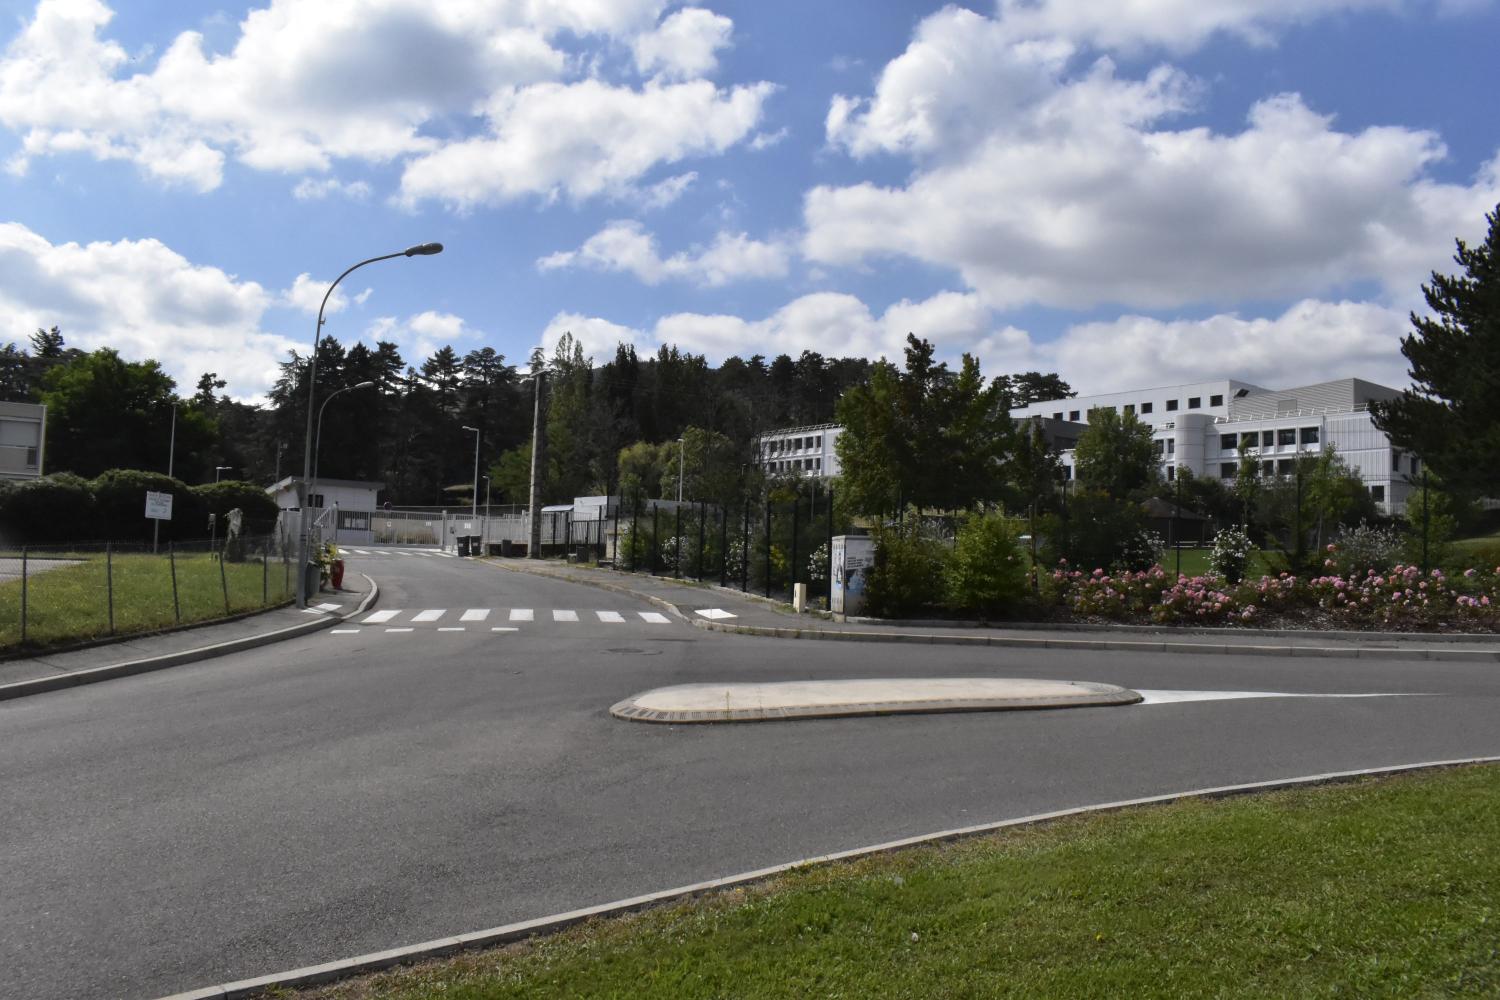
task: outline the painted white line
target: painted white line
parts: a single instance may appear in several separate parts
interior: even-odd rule
[[[334,629],[330,630],[330,634],[357,634],[362,630],[358,628],[354,628],[352,629]]]
[[[447,627],[439,627],[436,631],[443,632],[461,632],[466,631],[466,628],[462,626],[451,626]]]
[[[595,611],[600,622],[615,623],[624,623],[624,618],[620,613],[615,611]]]
[[[517,627],[501,626],[491,626],[491,632],[518,632],[520,631]]]
[[[553,610],[552,615],[554,622],[578,622],[578,617],[576,611],[559,609]]]
[[[464,611],[460,618],[461,621],[483,621],[487,619],[490,613],[490,609],[469,609]]]
[[[637,612],[640,618],[648,623],[657,624],[669,624],[670,620],[667,616],[658,612]]]
[[[410,633],[416,631],[410,627],[389,627],[384,630],[388,633]]]
[[[1424,693],[1303,693],[1236,691],[1148,690],[1135,689],[1142,697],[1142,701],[1136,704],[1146,705],[1225,700],[1281,698],[1362,698],[1428,696]]]
[[[705,618],[713,620],[730,619],[738,617],[734,614],[717,608],[711,608],[709,609],[698,609],[695,613]]]
[[[399,609],[395,610],[381,610],[373,613],[362,620],[362,624],[380,624],[391,620],[403,612]]]
[[[349,551],[355,554],[362,555],[369,555],[372,554],[368,551],[363,549],[351,548]]]
[[[509,620],[513,622],[530,622],[534,621],[534,611],[531,609],[511,609],[509,615]]]
[[[431,557],[435,554],[432,553],[419,551],[412,554],[424,557]]]
[[[412,622],[423,623],[438,621],[446,613],[446,609],[428,609],[420,612],[412,618]]]

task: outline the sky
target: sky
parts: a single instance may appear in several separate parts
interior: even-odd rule
[[[646,353],[670,343],[710,359],[780,353],[899,358],[908,331],[931,340],[944,360],[974,354],[986,373],[1051,370],[1085,393],[1230,377],[1274,388],[1349,376],[1406,385],[1399,345],[1431,271],[1453,272],[1454,238],[1478,240],[1500,199],[1499,0],[1009,0],[961,5],[873,0],[759,0],[694,6],[660,0],[289,0],[216,6],[157,0],[0,0],[0,344],[58,324],[69,345],[159,360],[186,394],[210,370],[241,400],[262,400],[291,350],[307,353],[327,285],[352,263],[421,242],[443,242],[443,254],[378,262],[349,275],[331,298],[325,332],[345,342],[393,340],[413,367],[445,343],[462,354],[489,345],[517,365],[570,331],[600,365],[625,341]]]

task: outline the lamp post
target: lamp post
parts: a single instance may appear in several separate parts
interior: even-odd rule
[[[230,471],[235,467],[227,466],[215,466],[215,483],[220,482],[220,473],[223,471]]]
[[[309,364],[307,425],[305,433],[303,482],[306,494],[300,507],[298,555],[296,578],[297,606],[305,608],[307,604],[306,572],[309,538],[308,505],[311,495],[314,442],[314,411],[317,355],[327,302],[336,287],[348,274],[365,265],[398,257],[410,257],[420,255],[434,255],[442,252],[443,248],[441,243],[428,243],[410,247],[401,252],[379,256],[360,261],[347,269],[331,284],[320,305]]]
[[[677,500],[680,505],[683,500],[683,485],[685,462],[685,437],[680,437],[676,440],[679,445],[679,470],[678,493]]]
[[[540,423],[541,401],[545,368],[537,365],[528,377],[534,381],[534,419],[530,469],[529,503],[528,510],[529,524],[527,554],[528,558],[540,558],[541,527],[538,506],[537,481],[541,446]],[[542,347],[533,348],[533,359],[538,361]]]
[[[369,380],[337,390],[327,396],[319,407],[313,449],[313,464],[312,475],[307,481],[307,501],[303,508],[310,506],[315,490],[316,483],[318,479],[318,461],[321,439],[321,426],[324,412],[328,404],[339,395],[345,392],[365,388],[372,387],[376,384]]]
[[[463,425],[462,430],[475,434],[474,471],[471,511],[471,520],[477,521],[477,504],[479,471],[479,458],[481,435],[479,428]]]

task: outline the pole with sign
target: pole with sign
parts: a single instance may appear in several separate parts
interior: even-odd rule
[[[160,521],[172,519],[173,494],[166,492],[147,491],[145,502],[145,517],[153,520],[153,554],[156,550]]]

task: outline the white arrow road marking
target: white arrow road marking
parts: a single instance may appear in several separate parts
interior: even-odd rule
[[[615,611],[595,611],[600,622],[615,623],[624,623],[624,618],[620,613]]]
[[[446,613],[446,609],[431,609],[420,612],[413,617],[412,621],[419,623],[433,622],[438,620]]]
[[[469,609],[464,611],[460,618],[461,621],[483,621],[490,615],[490,609]]]
[[[509,615],[509,620],[513,622],[530,622],[534,621],[534,613],[533,609],[511,609]]]
[[[399,610],[383,610],[375,612],[362,620],[362,624],[380,624],[391,620],[403,612]]]
[[[729,619],[737,617],[735,614],[715,608],[709,609],[698,609],[695,613],[701,616],[712,620]]]
[[[665,615],[658,612],[637,612],[640,618],[648,623],[657,624],[669,624],[669,619]]]
[[[554,622],[578,622],[578,617],[576,611],[570,610],[553,610],[552,615]]]
[[[1424,693],[1303,693],[1236,691],[1145,690],[1135,689],[1142,697],[1141,705],[1165,704],[1202,701],[1279,698],[1362,698],[1428,696]]]

